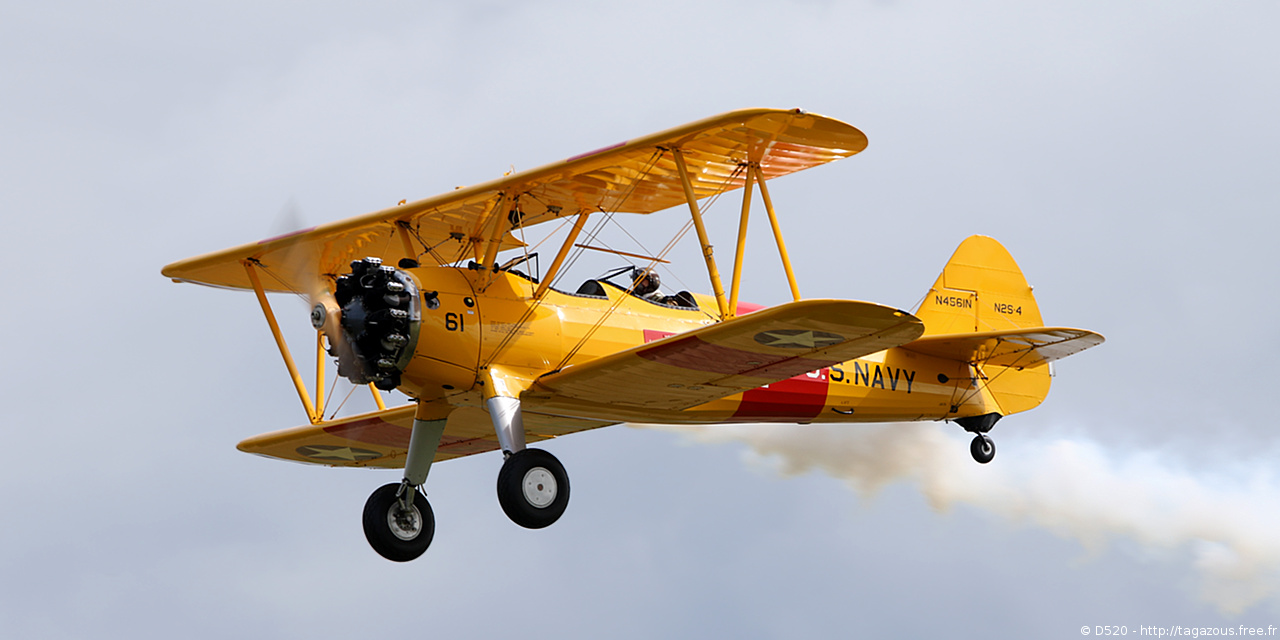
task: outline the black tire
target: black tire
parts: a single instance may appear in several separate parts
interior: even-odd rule
[[[525,449],[510,456],[504,463],[498,476],[497,491],[499,502],[503,510],[512,521],[525,528],[538,529],[546,527],[557,521],[565,511],[570,495],[569,481],[563,466],[552,454],[540,449]]]
[[[432,542],[435,524],[433,511],[427,499],[416,489],[408,521],[401,519],[398,527],[396,514],[402,511],[397,496],[401,483],[386,484],[374,491],[367,501],[363,513],[363,527],[368,542],[378,554],[387,559],[398,562],[410,561],[422,555]]]
[[[971,443],[971,454],[977,463],[986,464],[992,461],[995,455],[995,446],[993,440],[984,434],[980,434],[975,437]]]

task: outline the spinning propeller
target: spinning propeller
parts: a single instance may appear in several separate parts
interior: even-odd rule
[[[370,257],[350,262],[350,273],[336,276],[325,272],[326,264],[313,243],[300,242],[282,248],[276,256],[263,261],[279,265],[294,281],[285,283],[307,301],[312,326],[328,338],[327,353],[337,358],[339,375],[358,385],[372,383],[381,390],[393,390],[400,385],[400,375],[412,360],[420,325],[420,316],[417,285],[406,271],[382,265],[380,258]],[[277,218],[277,227],[284,223],[293,228],[300,228],[301,217],[295,204],[289,202]]]

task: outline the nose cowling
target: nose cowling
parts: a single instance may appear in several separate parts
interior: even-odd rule
[[[399,386],[401,374],[411,361],[416,345],[421,320],[417,287],[408,273],[390,266],[383,266],[380,259],[371,257],[351,262],[351,273],[337,277],[334,299],[340,310],[340,327],[343,340],[331,341],[330,354],[338,358],[338,373],[354,384],[373,384],[381,390],[392,390]]]

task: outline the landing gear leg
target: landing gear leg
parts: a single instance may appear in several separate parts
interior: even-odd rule
[[[997,413],[990,413],[979,416],[971,416],[954,420],[966,430],[976,434],[971,444],[970,451],[974,460],[981,464],[988,464],[995,456],[995,446],[993,440],[986,434],[1002,416]]]
[[[434,515],[429,503],[417,488],[424,484],[444,430],[446,420],[421,420],[415,419],[406,460],[404,479],[399,483],[387,484],[376,490],[366,503],[363,515],[363,525],[366,538],[375,551],[388,560],[403,562],[417,558],[428,548],[433,538],[435,526]]]
[[[497,438],[504,457],[508,457],[517,452],[525,449],[526,443],[519,398],[496,396],[486,400],[486,405],[495,428]]]

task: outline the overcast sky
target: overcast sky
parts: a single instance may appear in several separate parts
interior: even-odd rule
[[[1280,6],[1261,2],[813,2],[684,2],[362,3],[357,10],[313,2],[132,3],[8,3],[0,7],[0,228],[4,237],[4,442],[11,452],[0,470],[0,627],[7,638],[335,636],[399,633],[445,637],[1079,637],[1083,626],[1280,627],[1280,480],[1272,470],[1280,450],[1273,409],[1280,347],[1274,325],[1280,126]],[[422,559],[400,566],[369,550],[358,522],[366,495],[398,473],[313,468],[239,454],[236,441],[306,421],[252,295],[170,283],[159,268],[183,258],[470,185],[735,108],[800,107],[853,123],[871,139],[865,153],[770,184],[805,296],[859,298],[912,309],[966,235],[997,237],[1023,266],[1047,323],[1100,331],[1107,344],[1059,363],[1052,393],[1039,409],[1003,420],[993,432],[1000,452],[991,466],[972,463],[963,431],[950,424],[677,431],[615,427],[548,442],[573,479],[573,503],[557,525],[531,532],[506,521],[493,494],[500,456],[481,455],[433,467],[428,492],[438,521],[435,543]],[[773,305],[790,298],[763,225],[755,225],[744,299]],[[282,297],[276,308],[305,351],[306,307]],[[708,290],[689,237],[679,275],[695,289]],[[721,248],[733,244],[729,227],[713,222]],[[684,224],[681,210],[648,222]]]

